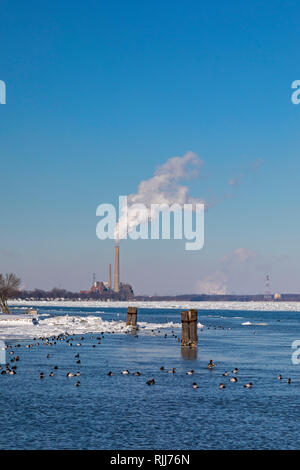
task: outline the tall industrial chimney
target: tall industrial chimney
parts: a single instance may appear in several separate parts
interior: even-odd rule
[[[114,292],[119,292],[119,245],[115,245],[115,265],[114,282]]]
[[[111,291],[111,264],[109,264],[109,276],[108,287]]]

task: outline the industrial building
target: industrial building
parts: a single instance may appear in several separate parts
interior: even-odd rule
[[[112,275],[111,264],[109,264],[108,269],[108,281],[96,281],[96,279],[93,280],[93,284],[89,290],[84,290],[80,291],[80,295],[94,297],[105,300],[111,299],[112,300],[128,300],[134,297],[133,289],[129,284],[125,284],[120,282],[120,251],[119,246],[117,243],[115,246],[114,280],[114,285],[112,288]]]

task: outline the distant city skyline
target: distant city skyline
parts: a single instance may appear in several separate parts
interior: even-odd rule
[[[275,0],[272,5],[259,2],[170,2],[97,2],[89,0],[72,8],[64,2],[46,4],[33,0],[30,6],[18,0],[14,3],[3,1],[1,7],[2,23],[0,38],[3,49],[1,55],[0,80],[6,84],[6,104],[0,106],[1,194],[0,272],[16,272],[26,289],[62,287],[75,291],[89,289],[95,272],[98,280],[108,280],[108,265],[114,263],[114,241],[96,238],[96,208],[101,202],[117,205],[119,195],[139,194],[139,185],[154,178],[157,171],[171,159],[192,152],[202,161],[198,178],[191,179],[183,175],[179,184],[187,189],[191,198],[207,201],[204,248],[198,252],[184,251],[184,240],[120,240],[120,281],[131,283],[136,294],[235,293],[264,293],[265,277],[269,273],[271,292],[300,293],[299,219],[298,215],[300,158],[299,150],[300,106],[292,103],[292,83],[300,79],[298,40],[300,5],[296,2]]]

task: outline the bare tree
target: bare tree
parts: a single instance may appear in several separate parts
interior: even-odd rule
[[[20,287],[21,281],[19,278],[17,278],[15,274],[11,273],[5,275],[1,274],[0,275],[0,308],[4,313],[8,314],[10,313],[9,308],[7,303],[8,299],[14,296]]]

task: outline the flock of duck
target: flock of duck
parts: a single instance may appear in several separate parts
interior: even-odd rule
[[[214,360],[210,360],[208,364],[208,369],[212,369],[216,367],[217,364],[212,361]],[[155,384],[155,380],[153,377],[151,380],[147,380],[146,383],[149,387],[150,386]],[[195,370],[192,369],[188,371],[187,370],[186,375],[190,376],[194,375]],[[229,380],[232,383],[234,383],[239,382],[238,381],[237,377],[230,377]],[[252,388],[253,384],[254,383],[251,382],[244,384],[244,388]],[[172,369],[166,371],[170,374],[175,374],[177,369],[173,367]],[[129,370],[126,369],[121,372],[122,375],[128,375],[130,374]],[[200,388],[198,384],[195,382],[193,382],[192,387],[194,389]],[[220,383],[219,386],[220,389],[225,389],[226,387],[225,383]],[[238,374],[239,370],[238,368],[234,368],[232,371],[233,374]],[[141,374],[138,370],[137,372],[132,373],[133,376],[141,376]],[[112,371],[110,371],[106,374],[109,376],[113,376],[114,375]],[[161,365],[160,370],[161,371],[165,371],[165,367]],[[227,371],[222,374],[225,377],[229,375]],[[291,383],[291,379],[288,379],[287,383]],[[282,376],[278,376],[278,378],[280,377]]]
[[[60,335],[44,338],[42,337],[33,339],[34,342],[26,345],[27,350],[28,349],[42,345],[51,346],[55,345],[60,341],[65,341],[70,346],[75,346],[79,347],[83,344],[79,342],[74,343],[74,338],[67,333],[59,334]],[[3,367],[0,364],[1,375],[16,375],[17,371],[17,367],[16,362],[20,361],[20,356],[15,353],[12,345],[6,345],[5,348],[12,357]],[[237,376],[239,372],[239,368],[235,368],[231,371],[232,375],[229,379],[229,383],[237,383],[238,379]],[[159,371],[171,374],[176,374],[176,368],[174,367],[168,370],[163,366],[161,366]],[[80,377],[80,371],[72,372],[67,370],[66,377],[69,378]],[[103,332],[95,338],[94,336],[89,336],[92,340],[96,339],[97,344],[101,344],[101,340],[105,337]],[[58,365],[54,365],[48,374],[49,377],[54,377],[55,373],[58,369]],[[206,367],[210,370],[214,369],[218,365],[212,361],[211,359]],[[78,353],[74,356],[76,360],[76,366],[81,364],[80,354]],[[146,381],[146,385],[151,386],[155,384],[155,379],[153,378]],[[249,389],[253,387],[253,383],[251,381],[244,384],[244,388]],[[136,376],[142,376],[141,372],[135,370],[131,375]],[[220,389],[226,389],[226,384],[222,382],[218,384]],[[195,371],[192,369],[186,372],[186,375],[193,376]],[[129,370],[126,369],[120,372],[123,375],[130,375]],[[195,382],[192,382],[192,389],[198,389],[199,385]],[[44,372],[40,372],[39,376],[41,380],[46,376]],[[224,377],[229,377],[229,372],[225,371],[222,375]],[[78,388],[81,384],[79,380],[73,384]],[[281,374],[276,377],[279,381],[283,380],[283,376]],[[291,384],[292,382],[291,378],[287,378],[286,383]],[[111,376],[115,374],[110,370],[106,375]],[[21,348],[21,344],[15,344],[14,348]],[[179,339],[173,330],[172,334],[177,339]],[[81,336],[79,341],[83,341],[85,337]],[[46,354],[46,358],[50,359],[50,354]],[[96,348],[96,344],[92,344],[92,348]],[[164,336],[167,337],[166,333]]]
[[[73,344],[74,338],[67,333],[63,333],[56,336],[46,337],[33,338],[34,343],[27,344],[25,345],[26,349],[30,349],[34,347],[38,347],[42,345],[50,346],[54,346],[60,341],[64,341],[70,346],[75,346],[79,347],[83,344],[79,342]],[[17,365],[13,363],[20,361],[20,356],[15,354],[15,350],[13,348],[12,344],[8,344],[4,347],[12,357],[4,366],[0,366],[1,375],[16,375],[17,371]],[[79,377],[81,375],[79,371],[75,372],[68,371],[66,374],[66,378]],[[56,372],[59,368],[56,364],[50,371],[48,375],[50,377],[54,377]],[[76,362],[77,366],[81,364],[80,354],[78,352],[75,356]],[[104,338],[104,333],[101,333],[96,339],[98,344],[101,344],[101,340]],[[39,372],[39,379],[44,379],[46,375],[44,372]],[[82,384],[78,381],[74,383],[74,387],[78,387]],[[23,346],[20,344],[15,344],[14,348],[20,348]],[[83,341],[86,337],[81,336],[79,341]],[[46,358],[48,359],[52,356],[47,353]],[[96,344],[92,344],[92,347],[95,348]],[[90,336],[90,339],[94,339],[94,336]]]
[[[229,377],[229,382],[232,383],[237,383],[238,381],[237,375],[239,372],[239,368],[234,368],[230,373],[235,374],[231,377]],[[206,367],[211,370],[217,366],[211,359]],[[243,387],[249,389],[253,387],[253,382],[251,381],[244,384]],[[149,387],[150,386],[155,384],[155,380],[153,377],[151,380],[147,380],[146,383]],[[195,371],[192,369],[188,371],[187,370],[186,375],[193,376]],[[128,369],[121,371],[121,375],[129,375],[130,373]],[[196,382],[192,382],[192,389],[196,389],[200,388]],[[173,367],[173,368],[167,371],[170,374],[175,374],[177,369]],[[223,382],[219,384],[219,389],[226,389],[226,385]],[[141,376],[141,372],[137,371],[130,375],[137,376]],[[222,375],[224,378],[229,376],[229,371],[225,371]],[[277,380],[283,380],[283,376],[281,374],[277,376]],[[292,382],[291,378],[286,379],[286,383],[291,384]],[[161,366],[159,371],[166,371],[165,366]],[[107,374],[109,377],[114,375],[112,371],[109,371]]]

